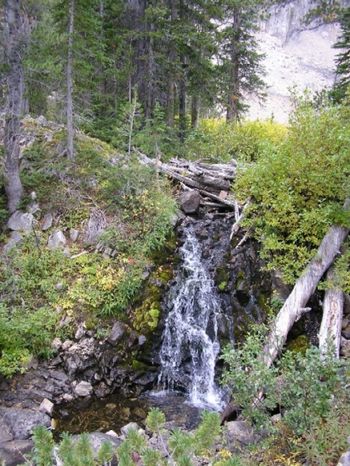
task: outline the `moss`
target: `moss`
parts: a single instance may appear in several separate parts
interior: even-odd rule
[[[287,349],[294,352],[305,354],[307,349],[311,346],[308,339],[306,335],[299,335],[299,336],[293,339],[287,343]]]
[[[147,334],[151,333],[156,330],[161,313],[161,301],[164,288],[171,279],[173,275],[172,263],[167,265],[162,265],[153,271],[148,280],[148,282],[144,289],[140,304],[135,309],[133,315],[133,327],[139,332]]]
[[[218,289],[223,292],[224,291],[225,291],[227,287],[227,283],[228,282],[224,281],[222,282],[218,285]]]
[[[147,371],[149,370],[149,366],[142,362],[136,359],[134,359],[131,361],[131,365],[133,369],[133,370],[138,371]]]
[[[230,272],[226,267],[222,266],[217,269],[216,274],[215,280],[218,287],[220,291],[224,291],[225,287],[226,288],[230,278]]]

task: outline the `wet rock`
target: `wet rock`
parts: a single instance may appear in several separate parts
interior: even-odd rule
[[[76,394],[77,395],[81,397],[86,397],[91,395],[93,391],[93,387],[92,386],[89,382],[83,381],[81,381],[75,386],[74,391]]]
[[[192,214],[197,212],[199,208],[200,204],[200,198],[201,200],[200,194],[196,191],[188,191],[181,194],[181,195],[179,200],[181,209],[182,209],[184,213],[188,214]]]
[[[61,230],[57,230],[49,237],[48,242],[48,248],[53,250],[56,249],[64,249],[66,245],[66,239],[62,231]]]
[[[31,232],[33,228],[34,218],[34,216],[30,213],[26,213],[19,211],[17,211],[13,213],[8,221],[7,225],[10,230],[17,231],[21,231],[27,233]]]
[[[140,428],[140,427],[137,423],[133,422],[131,422],[121,428],[121,431],[122,435],[127,436],[127,435],[130,430],[134,430],[138,431]]]
[[[89,442],[95,455],[97,455],[98,451],[101,447],[103,443],[107,442],[111,443],[114,450],[119,447],[122,442],[123,441],[119,438],[112,435],[108,435],[107,433],[98,432],[88,433]],[[80,436],[73,435],[72,438],[73,442],[75,442],[79,440]]]
[[[110,431],[106,432],[106,435],[114,437],[117,437],[118,439],[118,436],[116,432],[112,430],[108,430]]]
[[[256,439],[254,432],[252,428],[246,421],[241,421],[237,420],[226,423],[227,440],[231,443],[234,444],[238,442],[238,444],[248,445],[254,443]]]
[[[33,446],[33,442],[30,440],[16,440],[0,444],[0,458],[6,466],[15,466],[21,464],[27,464],[26,455],[32,450]]]
[[[45,398],[40,405],[39,410],[44,413],[49,414],[47,415],[52,416],[54,405],[49,399]]]
[[[112,345],[116,345],[122,339],[126,332],[127,328],[125,324],[119,321],[115,323],[114,324],[110,333],[107,339],[108,342]]]
[[[46,231],[52,227],[53,223],[53,217],[52,213],[46,213],[44,216],[41,228],[43,230],[41,231]]]
[[[33,428],[39,425],[50,427],[50,419],[48,415],[44,413],[39,412],[28,409],[12,408],[0,408],[0,416],[2,416],[3,422],[7,427],[7,430],[12,434],[14,439],[27,439],[31,436]]]
[[[144,335],[140,335],[138,338],[138,345],[141,346],[145,344],[147,340],[147,339]]]

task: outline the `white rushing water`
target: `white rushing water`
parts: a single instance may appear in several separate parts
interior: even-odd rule
[[[220,311],[220,304],[214,283],[203,262],[201,247],[190,226],[185,232],[185,241],[180,250],[182,262],[177,274],[175,283],[171,288],[166,302],[168,313],[163,334],[163,340],[160,355],[161,365],[160,382],[168,389],[174,389],[179,382],[187,388],[190,403],[197,406],[218,409],[222,408],[222,395],[214,380],[216,360],[220,349],[217,333],[217,318]]]

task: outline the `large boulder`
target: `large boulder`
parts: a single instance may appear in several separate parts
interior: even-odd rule
[[[27,233],[31,232],[33,228],[34,218],[34,216],[30,213],[25,213],[21,211],[15,211],[11,216],[8,221],[7,225],[10,230],[15,231],[19,231]]]
[[[192,214],[197,212],[199,208],[200,204],[201,197],[199,193],[196,191],[187,191],[183,193],[182,193],[179,200],[180,202],[180,206],[184,213],[188,214]]]
[[[14,440],[20,439],[22,440],[30,438],[34,427],[41,425],[49,427],[51,423],[50,417],[46,414],[41,412],[35,411],[29,409],[13,408],[0,408],[0,417],[8,432],[12,435]]]

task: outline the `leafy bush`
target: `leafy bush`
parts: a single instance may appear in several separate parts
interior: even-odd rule
[[[234,158],[243,161],[253,161],[259,159],[272,146],[278,145],[285,139],[287,132],[286,127],[278,123],[269,120],[265,121],[257,121],[227,124],[224,120],[212,119],[201,120],[198,129],[190,134],[187,140],[184,152],[191,159],[205,158],[214,161],[222,161],[227,162]]]
[[[227,365],[223,380],[232,390],[234,400],[242,407],[244,417],[253,423],[257,429],[269,434],[266,446],[258,445],[253,457],[259,457],[262,464],[299,464],[295,458],[308,459],[306,464],[333,465],[346,446],[346,440],[350,427],[349,408],[350,400],[347,393],[348,367],[343,361],[333,359],[332,351],[322,359],[318,349],[314,347],[308,348],[305,353],[290,351],[285,352],[277,366],[267,367],[263,364],[261,356],[263,350],[264,332],[259,329],[250,333],[244,343],[238,349],[226,348],[222,357]],[[271,412],[280,412],[282,415],[280,423],[272,423]]]
[[[350,138],[349,110],[345,107],[334,107],[315,109],[307,102],[302,102],[293,115],[286,139],[279,145],[271,146],[257,162],[240,171],[235,188],[238,197],[243,201],[251,199],[250,207],[245,225],[250,228],[255,236],[261,243],[261,254],[268,262],[268,268],[282,271],[284,280],[289,283],[293,283],[315,252],[328,228],[332,224],[349,225],[350,220],[349,215],[344,212],[342,207],[345,199],[348,195],[350,156],[349,148]]]

